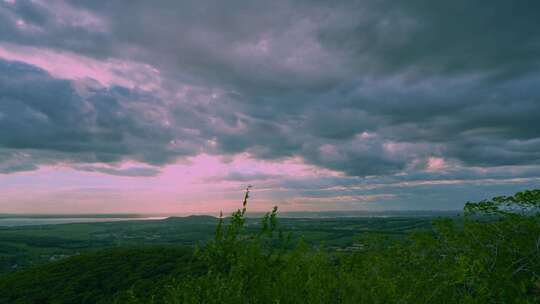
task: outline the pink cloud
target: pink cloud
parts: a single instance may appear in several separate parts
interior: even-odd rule
[[[161,88],[161,80],[159,70],[147,64],[130,61],[111,59],[100,61],[87,57],[64,51],[60,52],[55,50],[50,49],[13,45],[14,44],[0,43],[0,58],[6,60],[19,61],[36,66],[45,70],[53,76],[57,78],[73,80],[77,80],[92,79],[105,86],[117,85],[132,88],[137,88],[147,90],[155,90]]]
[[[427,169],[429,171],[437,171],[444,170],[447,166],[447,165],[444,159],[439,157],[430,157],[428,158]]]

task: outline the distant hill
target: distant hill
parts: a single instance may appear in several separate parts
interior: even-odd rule
[[[165,221],[172,222],[193,223],[209,224],[209,223],[213,224],[218,222],[218,218],[212,216],[206,215],[189,215],[191,216],[181,217],[174,216],[166,218]]]

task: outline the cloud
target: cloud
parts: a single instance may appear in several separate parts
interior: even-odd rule
[[[145,92],[114,86],[107,88],[96,85],[86,87],[81,91],[73,82],[53,78],[46,72],[33,66],[18,62],[0,60],[0,141],[0,146],[3,151],[10,151],[5,161],[12,161],[15,156],[20,160],[23,154],[30,164],[20,168],[33,168],[42,163],[116,163],[125,160],[133,160],[155,165],[160,165],[172,162],[176,157],[196,154],[199,144],[195,143],[198,139],[185,138],[186,144],[172,144],[176,137],[182,134],[181,130],[175,130],[164,122],[167,120],[160,101],[153,95]]]
[[[24,153],[14,151],[4,150],[0,150],[0,173],[7,174],[16,172],[31,171],[36,170],[38,167],[32,162],[28,159],[28,155]]]
[[[83,166],[75,166],[74,168],[77,170],[89,172],[95,172],[107,174],[116,176],[135,177],[146,177],[155,176],[161,172],[158,168],[148,167],[137,167],[119,168],[111,167],[95,166],[85,165]]]
[[[46,158],[47,162],[114,163],[130,160],[156,165],[173,163],[182,157],[206,153],[225,156],[246,153],[257,159],[274,161],[293,158],[352,177],[423,175],[426,168],[435,169],[433,160],[441,159],[466,173],[468,167],[535,166],[540,163],[540,128],[536,117],[540,110],[540,73],[540,30],[536,24],[540,17],[536,2],[491,1],[489,5],[459,1],[444,3],[417,0],[400,3],[389,1],[347,1],[336,4],[309,1],[197,2],[191,1],[121,2],[55,1],[51,7],[39,1],[3,2],[0,6],[0,40],[5,50],[1,57],[26,63],[2,63],[1,92],[0,143],[4,149],[30,151],[35,159]],[[85,81],[58,66],[64,61],[84,71]],[[50,58],[49,66],[38,58]],[[99,83],[94,86],[88,85],[92,78]]]
[[[46,71],[53,77],[62,79],[82,81],[86,80],[98,82],[102,86],[120,86],[132,89],[137,89],[151,91],[160,89],[160,81],[159,72],[148,65],[128,61],[116,60],[97,60],[79,55],[69,52],[62,52],[55,50],[20,46],[11,44],[0,44],[0,58],[6,60],[23,62],[40,68]]]

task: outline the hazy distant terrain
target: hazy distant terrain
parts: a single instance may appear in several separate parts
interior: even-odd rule
[[[71,218],[6,219],[0,219],[0,226],[3,221],[23,221],[21,227],[0,227],[0,273],[10,272],[19,269],[61,259],[95,249],[124,246],[177,245],[193,246],[198,243],[203,243],[213,237],[218,219],[210,216],[192,216],[188,217],[174,217],[161,220],[135,220],[127,218],[119,219],[115,222],[100,222],[109,218],[83,218],[94,223],[78,223],[47,225],[25,226],[34,221],[38,223],[45,221],[76,221],[81,219]],[[334,213],[296,213],[296,216],[318,216],[318,218],[280,218],[280,225],[285,232],[293,232],[295,236],[303,236],[305,240],[315,247],[321,244],[333,250],[349,250],[354,243],[355,236],[363,232],[377,232],[390,235],[399,236],[415,230],[431,229],[431,220],[438,214],[432,211],[431,216],[403,217],[383,217],[381,213],[376,217],[350,217],[346,218],[330,217]],[[261,218],[249,218],[246,228],[254,230],[258,229]]]

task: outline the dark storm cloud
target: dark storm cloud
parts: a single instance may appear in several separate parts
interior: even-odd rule
[[[2,170],[5,172],[35,168],[36,165],[56,162],[91,163],[95,162],[112,163],[129,159],[156,165],[166,164],[181,155],[195,154],[197,148],[179,147],[170,144],[179,131],[174,131],[162,123],[164,118],[159,116],[159,102],[152,96],[146,93],[139,93],[120,87],[107,88],[95,86],[79,92],[70,81],[53,78],[45,71],[23,63],[0,60],[0,147],[3,152],[3,162],[16,162]],[[128,170],[127,174],[143,173],[147,175],[155,171],[141,170]],[[113,174],[119,170],[100,170]]]
[[[63,50],[72,50],[76,52],[91,52],[93,56],[104,58],[110,56],[113,42],[111,34],[106,32],[106,23],[99,17],[85,11],[76,9],[62,1],[45,1],[18,0],[14,1],[0,1],[0,41],[31,46],[43,46]]]
[[[424,77],[439,74],[457,74],[480,71],[493,73],[497,76],[509,76],[537,70],[539,60],[538,50],[539,36],[538,20],[540,16],[540,4],[536,1],[470,1],[462,0],[446,2],[438,2],[426,0],[414,0],[405,2],[385,1],[368,1],[367,10],[364,2],[357,2],[354,12],[364,12],[361,18],[353,18],[330,26],[321,31],[321,38],[327,45],[358,55],[355,60],[359,64],[365,64],[364,59],[369,59],[373,67],[387,74],[402,69],[411,69],[418,72],[415,76]]]
[[[539,165],[540,124],[537,117],[540,110],[540,25],[540,4],[536,1],[464,1],[438,2],[423,0],[405,1],[350,1],[335,3],[316,1],[154,1],[72,1],[61,2],[20,1],[0,3],[0,41],[72,52],[98,59],[118,59],[147,63],[157,68],[164,79],[161,89],[166,92],[167,102],[160,105],[157,97],[150,97],[143,108],[125,106],[140,93],[102,88],[87,98],[79,97],[69,82],[45,78],[42,72],[29,72],[37,81],[16,83],[1,77],[3,99],[0,112],[11,114],[0,122],[7,125],[0,138],[5,148],[57,151],[84,162],[113,162],[130,159],[156,164],[171,162],[178,156],[195,154],[204,151],[219,154],[249,153],[257,158],[272,159],[299,156],[309,163],[343,172],[350,176],[388,175],[425,169],[427,158],[437,156],[464,166],[484,166]],[[152,102],[170,115],[171,126],[161,126],[162,117],[145,115],[153,109]],[[174,98],[180,85],[194,87],[180,98]],[[91,114],[82,106],[86,102],[92,109]]]

